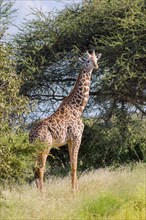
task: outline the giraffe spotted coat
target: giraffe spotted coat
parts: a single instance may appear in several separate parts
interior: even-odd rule
[[[87,51],[87,56],[85,60],[83,60],[83,69],[79,74],[76,81],[75,85],[70,93],[63,101],[57,110],[51,116],[36,123],[31,130],[29,136],[30,144],[38,140],[45,143],[46,149],[41,153],[37,157],[36,164],[34,170],[36,181],[37,187],[43,190],[43,180],[45,169],[46,160],[50,150],[53,147],[59,147],[63,145],[68,144],[70,160],[71,171],[72,187],[75,192],[77,189],[77,173],[76,175],[77,167],[78,153],[81,142],[82,135],[84,126],[81,116],[89,98],[89,93],[91,77],[93,69],[98,69],[97,60],[100,58],[101,54],[96,55],[94,50],[91,55]]]

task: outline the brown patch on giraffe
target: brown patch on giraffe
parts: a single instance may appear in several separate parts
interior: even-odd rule
[[[81,101],[78,97],[76,100],[76,102],[78,105],[77,106],[82,103],[82,99]]]

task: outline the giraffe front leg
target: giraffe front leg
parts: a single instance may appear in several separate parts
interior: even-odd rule
[[[73,141],[69,143],[69,150],[70,160],[71,172],[71,176],[72,188],[75,193],[78,189],[77,178],[77,170],[78,154],[80,145],[80,141]]]

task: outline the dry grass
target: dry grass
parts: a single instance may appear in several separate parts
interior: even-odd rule
[[[27,185],[23,186],[14,186],[11,190],[6,188],[2,190],[2,197],[0,205],[1,209],[0,214],[2,220],[16,219],[21,220],[21,219],[26,220],[36,219],[43,220],[69,220],[82,219],[87,220],[94,219],[127,220],[142,220],[146,219],[145,212],[146,203],[145,198],[146,182],[145,165],[143,164],[138,164],[132,169],[129,167],[122,167],[113,171],[106,169],[100,169],[96,171],[82,174],[79,179],[79,192],[75,194],[72,193],[70,187],[70,178],[68,177],[62,179],[52,178],[46,183],[45,192],[43,197],[34,186]]]

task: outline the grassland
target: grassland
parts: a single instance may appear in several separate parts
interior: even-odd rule
[[[0,220],[35,220],[76,220],[78,219],[89,220],[145,220],[146,218],[146,179],[145,164],[138,164],[133,167],[123,167],[116,169],[101,169],[91,172],[82,174],[79,178],[79,191],[75,194],[72,193],[70,187],[70,178],[68,177],[62,179],[52,178],[46,183],[45,190],[43,197],[33,185],[17,186],[11,186],[11,189],[6,187],[1,188],[0,215]]]

